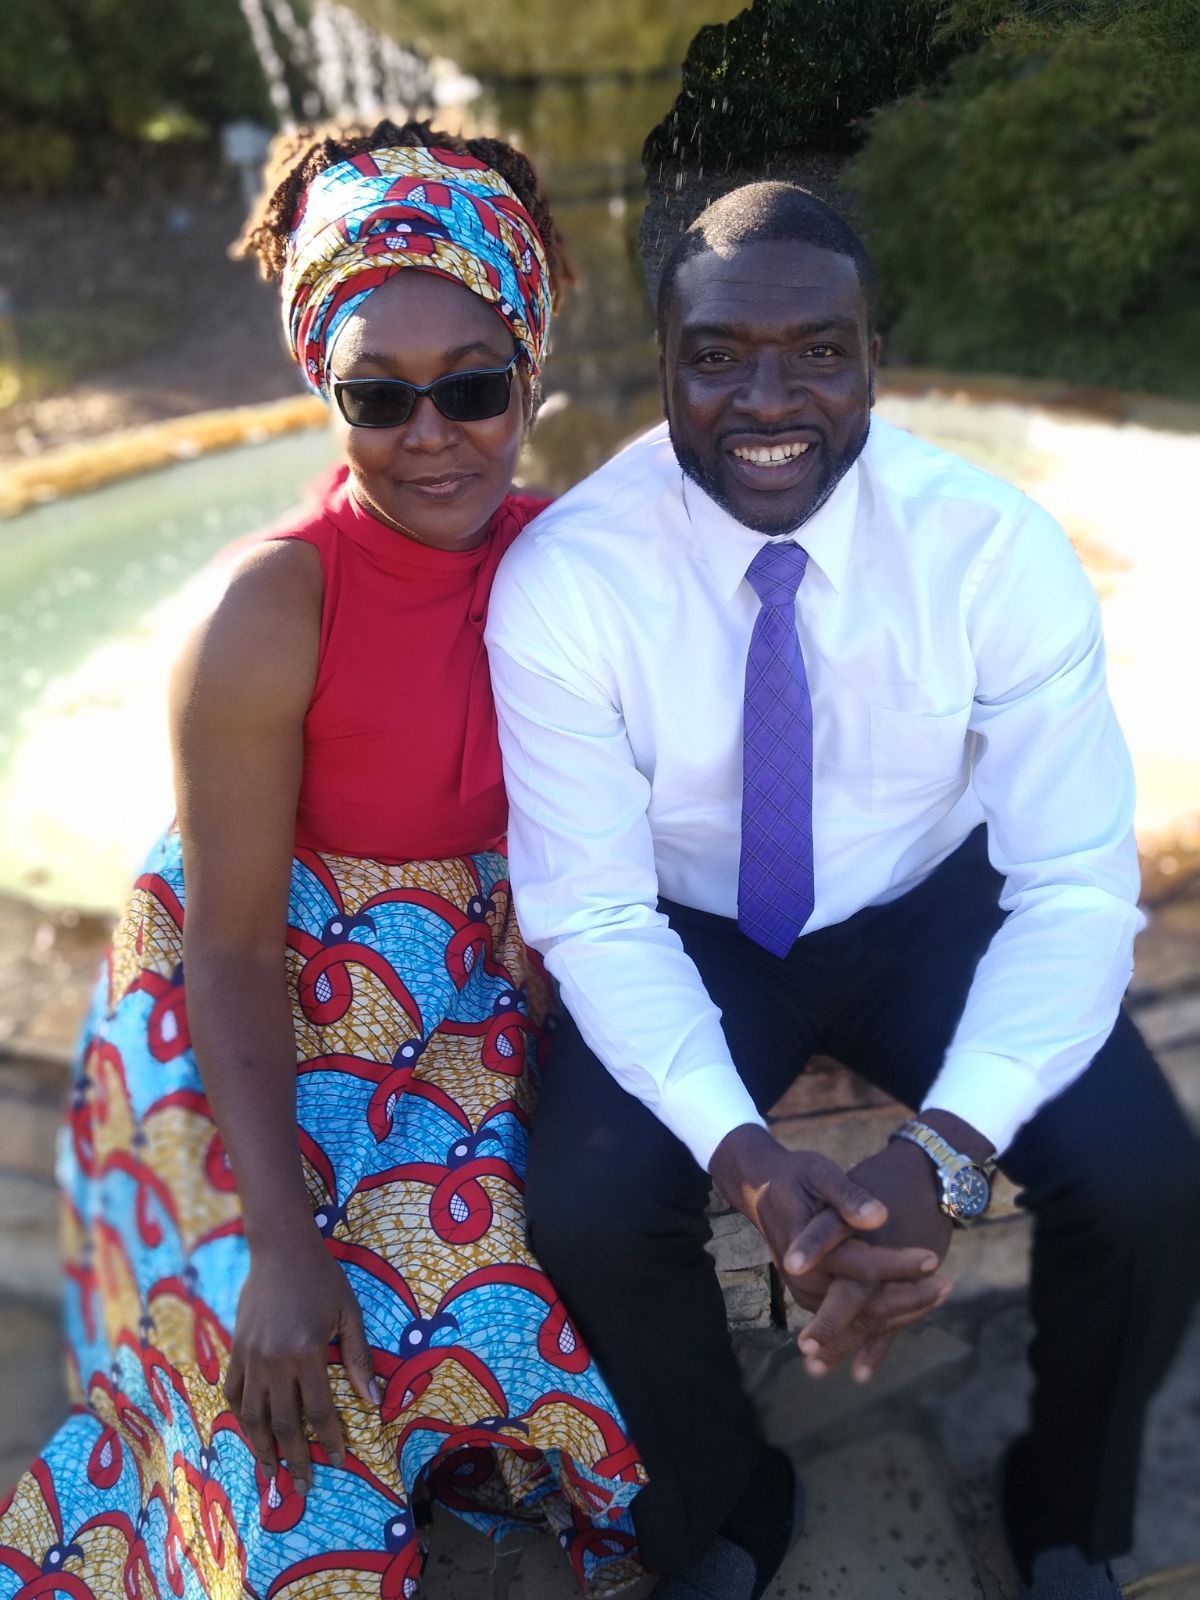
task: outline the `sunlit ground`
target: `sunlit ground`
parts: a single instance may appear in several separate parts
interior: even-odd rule
[[[181,635],[217,581],[204,565],[224,545],[276,516],[332,455],[332,443],[320,434],[303,434],[192,462],[39,510],[0,527],[0,887],[97,908],[119,904],[141,855],[172,814],[163,699],[167,673]],[[1030,491],[1067,526],[1102,597],[1109,645],[1111,689],[1135,758],[1139,781],[1138,831],[1148,842],[1169,834],[1200,809],[1200,717],[1193,702],[1200,671],[1195,612],[1200,583],[1195,509],[1200,503],[1200,441],[1193,436],[1065,418],[1015,405],[890,396],[881,403],[882,415],[971,457]]]
[[[1200,506],[1200,436],[1074,419],[1011,405],[966,405],[933,399],[891,400],[880,407],[888,418],[965,454],[1024,488],[1057,517],[1069,533],[1101,598],[1108,649],[1110,691],[1133,754],[1138,783],[1137,831],[1147,845],[1175,836],[1194,840],[1200,805],[1200,720],[1196,700],[1200,674],[1200,544],[1197,511]]]

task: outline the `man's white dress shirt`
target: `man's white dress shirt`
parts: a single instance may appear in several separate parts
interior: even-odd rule
[[[1009,915],[979,965],[962,1018],[925,1103],[957,1114],[1003,1150],[1040,1105],[1075,1080],[1110,1033],[1130,972],[1139,916],[1131,763],[1108,699],[1098,601],[1065,535],[1050,516],[1013,487],[875,417],[864,452],[824,505],[793,534],[811,558],[795,607],[813,703],[815,906],[806,934],[898,897],[921,882],[983,820]],[[587,1042],[617,1079],[685,1142],[702,1166],[732,1128],[761,1120],[735,1068],[712,1000],[657,905],[660,896],[733,919],[737,915],[745,661],[759,603],[744,574],[766,537],[746,529],[682,475],[663,425],[640,438],[533,521],[504,558],[494,587],[487,632],[510,802],[509,862],[523,936],[541,952]]]

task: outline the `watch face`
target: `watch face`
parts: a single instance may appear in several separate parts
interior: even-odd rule
[[[978,1217],[986,1211],[991,1199],[990,1185],[985,1174],[977,1167],[967,1166],[955,1174],[949,1181],[947,1201],[957,1215],[969,1219]]]

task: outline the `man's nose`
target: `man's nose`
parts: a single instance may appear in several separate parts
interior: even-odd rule
[[[781,352],[760,352],[751,363],[745,385],[738,396],[739,408],[765,423],[782,421],[802,409],[807,399],[805,387],[788,368],[788,364]]]
[[[433,453],[443,450],[456,441],[458,425],[450,421],[441,414],[430,395],[417,396],[414,409],[408,421],[404,426],[404,443],[406,447]]]

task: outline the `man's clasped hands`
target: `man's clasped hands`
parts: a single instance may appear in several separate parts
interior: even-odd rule
[[[847,1172],[817,1152],[787,1150],[766,1128],[748,1123],[726,1136],[713,1156],[710,1170],[720,1192],[759,1228],[796,1303],[814,1314],[799,1334],[799,1347],[810,1375],[820,1378],[850,1358],[853,1378],[862,1383],[873,1377],[898,1331],[921,1320],[948,1299],[953,1285],[937,1273],[949,1247],[953,1224],[941,1208],[934,1170],[921,1150],[897,1138]],[[952,1115],[925,1111],[921,1118],[980,1162],[992,1151],[976,1131]]]

